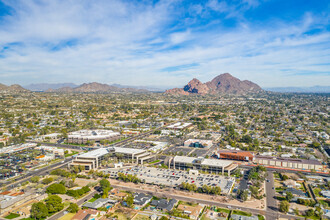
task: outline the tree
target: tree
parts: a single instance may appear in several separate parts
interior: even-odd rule
[[[287,192],[286,195],[286,199],[289,203],[293,198],[293,194],[291,192]]]
[[[42,181],[42,182],[44,185],[48,185],[49,183],[53,182],[54,179],[51,177],[47,177],[49,178],[44,178]]]
[[[51,184],[51,185],[47,187],[46,192],[46,193],[53,194],[64,194],[66,193],[66,189],[64,185],[56,183],[55,183]]]
[[[247,201],[248,197],[248,191],[246,190],[244,190],[240,196],[240,197],[243,201]]]
[[[106,189],[109,189],[110,187],[110,183],[107,179],[103,179],[100,181],[100,185],[103,191]]]
[[[241,140],[241,142],[248,143],[252,143],[252,137],[249,135],[244,135]]]
[[[315,214],[316,216],[321,217],[323,215],[323,211],[322,211],[321,207],[316,207]]]
[[[31,177],[30,181],[33,183],[38,183],[40,179],[40,177],[38,176],[35,176]]]
[[[164,216],[163,216],[158,220],[168,220],[168,218]]]
[[[132,206],[134,202],[134,198],[131,194],[127,196],[125,200],[125,202],[126,202],[128,207],[132,207]]]
[[[102,199],[103,197],[104,199],[108,197],[108,188],[105,188],[103,191]]]
[[[39,203],[33,203],[31,209],[31,217],[35,219],[39,219],[46,218],[48,215],[48,210],[45,204],[41,202],[37,202]]]
[[[314,216],[314,209],[308,209],[306,212],[306,216],[310,217],[313,216]]]
[[[280,212],[287,213],[289,210],[289,206],[290,206],[288,201],[284,201],[286,200],[282,201],[281,200],[280,207],[279,208]]]
[[[69,207],[67,209],[68,212],[73,213],[74,213],[78,212],[79,208],[79,206],[75,203],[70,203]]]
[[[49,195],[47,199],[46,197],[45,203],[49,213],[54,213],[59,211],[63,209],[64,208],[64,204],[62,202],[62,198],[57,195],[50,195],[50,197]]]

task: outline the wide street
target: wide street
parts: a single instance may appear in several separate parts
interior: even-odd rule
[[[8,182],[7,181],[3,182],[0,183],[0,187],[2,187],[4,185],[9,185],[9,187],[14,188],[19,184],[24,183],[22,182],[28,181],[34,176],[40,176],[46,174],[55,169],[67,166],[72,160],[72,158],[65,158],[65,160],[53,164],[39,169],[34,171],[30,171],[30,172],[26,174],[16,178],[15,182],[8,184]]]

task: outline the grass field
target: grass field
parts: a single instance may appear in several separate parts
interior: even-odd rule
[[[250,213],[238,210],[233,210],[232,214],[235,214],[245,216],[252,216],[252,214]]]
[[[96,198],[90,198],[92,199],[88,200],[88,202],[92,202],[91,203],[97,200]]]
[[[4,218],[6,219],[13,219],[19,217],[20,215],[15,213],[11,213]]]
[[[65,157],[69,157],[74,155],[80,152],[75,151],[71,151],[73,152],[69,154],[65,154]]]
[[[230,210],[222,208],[216,208],[216,212],[221,212],[228,213],[229,215],[230,211]]]
[[[148,164],[152,164],[160,162],[160,160],[156,160],[151,162]]]
[[[19,217],[20,215],[15,213],[11,213],[4,218],[6,219],[13,219]]]

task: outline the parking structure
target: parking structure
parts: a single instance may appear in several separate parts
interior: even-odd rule
[[[191,174],[187,171],[166,169],[150,167],[143,167],[135,166],[128,168],[111,168],[103,170],[103,173],[110,174],[110,178],[116,179],[118,177],[118,173],[123,173],[126,175],[130,174],[136,176],[144,183],[149,184],[162,185],[170,187],[177,188],[183,182],[194,184],[198,187],[202,187],[203,185],[214,186],[218,186],[221,188],[222,194],[226,195],[230,193],[233,186],[234,186],[235,180],[233,177],[219,176],[221,175],[203,174],[200,173],[196,174]]]

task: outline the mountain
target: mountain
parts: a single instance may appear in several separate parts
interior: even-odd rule
[[[165,93],[170,94],[178,95],[201,94],[199,95],[212,94],[236,94],[257,93],[263,91],[261,87],[254,83],[250,81],[246,80],[242,81],[228,73],[223,74],[219,75],[210,81],[202,84],[202,82],[195,78],[188,83],[183,89],[177,88],[166,90]]]
[[[195,78],[194,77],[183,89],[183,90],[189,93],[203,94],[207,94],[208,93],[210,89],[207,85],[202,83],[202,82]]]
[[[15,84],[8,86],[0,83],[0,91],[20,92],[27,91],[29,90],[24,89],[24,88],[17,84]]]
[[[77,87],[77,85],[72,83],[40,83],[36,84],[31,84],[23,86],[24,88],[29,90],[32,91],[46,91],[50,89],[57,89],[65,87],[73,88]]]
[[[118,92],[147,92],[147,90],[131,88],[120,88],[112,85],[97,83],[98,82],[93,82],[91,83],[85,83],[81,85],[74,88],[68,87],[64,87],[56,89],[49,89],[45,91],[48,92],[61,92],[65,93],[69,92],[80,93],[99,93]]]
[[[146,90],[154,92],[162,92],[166,89],[159,88],[157,87],[141,86],[131,86],[127,85],[115,84],[111,84],[111,86],[114,86],[120,88],[130,88],[142,90]]]
[[[285,92],[290,93],[330,93],[330,86],[314,86],[312,87],[277,87],[263,88],[267,91],[276,92],[281,92],[281,93]]]

